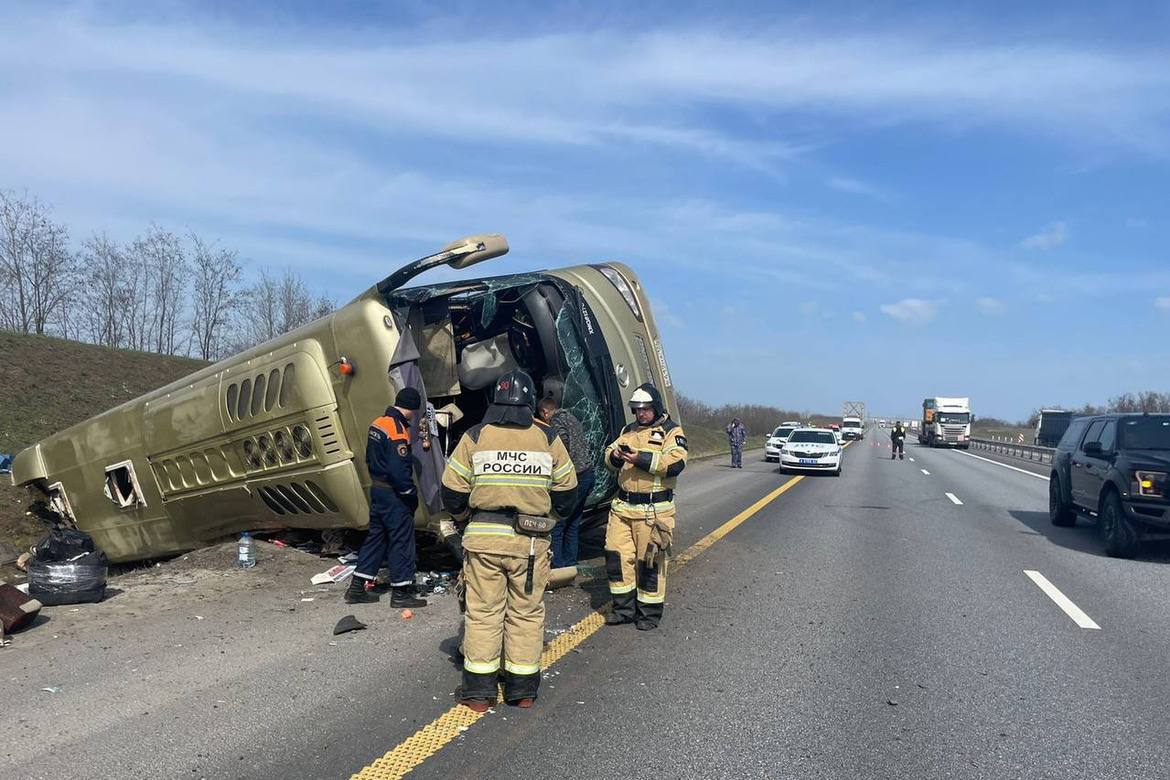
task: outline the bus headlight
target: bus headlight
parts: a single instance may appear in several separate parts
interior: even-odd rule
[[[602,264],[593,266],[612,283],[619,292],[635,316],[640,321],[644,320],[636,297],[627,280],[615,269],[607,265]]]

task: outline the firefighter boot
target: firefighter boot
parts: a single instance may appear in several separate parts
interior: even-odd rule
[[[612,611],[606,615],[605,621],[606,625],[620,625],[634,622],[635,618],[635,594],[631,592],[623,594],[613,594],[612,599]]]
[[[409,585],[392,587],[391,606],[395,608],[418,608],[427,606],[427,601],[416,596],[413,586]]]
[[[371,590],[366,589],[367,580],[363,578],[355,576],[351,576],[350,582],[348,587],[344,594],[344,602],[350,604],[374,603],[379,601],[379,596]]]

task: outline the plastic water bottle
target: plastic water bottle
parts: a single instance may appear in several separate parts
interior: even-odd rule
[[[249,532],[245,531],[240,535],[238,547],[238,566],[241,568],[250,568],[256,565],[255,551],[253,540]]]

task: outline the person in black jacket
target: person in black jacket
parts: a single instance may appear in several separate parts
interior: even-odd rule
[[[906,432],[904,427],[901,421],[897,421],[891,431],[891,444],[892,448],[891,459],[897,458],[904,459],[904,443]]]
[[[373,583],[383,560],[388,559],[390,573],[391,605],[395,607],[423,607],[428,603],[415,595],[416,562],[414,513],[418,506],[418,494],[415,486],[410,451],[410,422],[421,406],[421,394],[408,386],[397,394],[394,405],[386,409],[386,414],[374,420],[370,427],[366,453],[367,466],[371,477],[369,529],[360,549],[358,563],[343,600],[350,604],[376,602],[384,588]]]

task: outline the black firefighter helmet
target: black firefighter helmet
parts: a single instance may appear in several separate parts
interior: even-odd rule
[[[639,409],[649,408],[654,410],[656,418],[662,417],[665,413],[665,409],[660,392],[652,383],[644,383],[635,390],[630,399],[629,404],[631,411],[635,411]]]
[[[502,375],[497,379],[492,396],[493,405],[512,406],[527,406],[534,410],[537,402],[534,382],[528,374],[520,370],[513,370]]]

